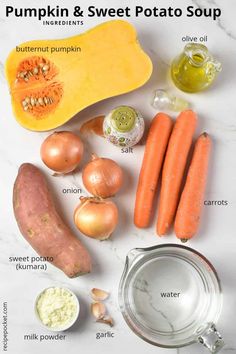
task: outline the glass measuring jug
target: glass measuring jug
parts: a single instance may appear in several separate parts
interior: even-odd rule
[[[190,92],[194,93],[206,89],[216,79],[217,73],[221,71],[222,67],[220,62],[213,58],[209,52],[206,46],[196,43],[188,43],[185,47],[183,52],[178,57],[174,59],[171,65],[171,76],[173,81],[177,87],[183,91]]]
[[[211,353],[216,353],[223,347],[224,343],[221,336],[216,329],[215,324],[220,314],[222,305],[222,296],[220,282],[215,269],[205,257],[196,251],[186,246],[171,244],[165,244],[144,249],[133,249],[127,255],[125,268],[119,285],[119,302],[122,314],[129,327],[140,337],[146,341],[157,346],[167,348],[176,348],[199,342],[209,349]]]

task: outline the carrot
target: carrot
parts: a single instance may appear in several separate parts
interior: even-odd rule
[[[142,228],[147,227],[150,221],[153,203],[159,177],[165,153],[172,127],[172,121],[170,117],[163,113],[158,113],[153,119],[150,126],[144,155],[137,188],[134,215],[134,223],[137,227]]]
[[[207,133],[203,133],[197,140],[195,146],[193,156],[188,173],[186,181],[181,197],[180,202],[178,207],[174,226],[176,235],[182,242],[186,242],[186,241],[194,236],[198,230],[203,201],[207,178],[207,173],[210,154],[211,146],[211,139]]]
[[[197,122],[197,117],[195,113],[189,109],[185,111],[181,112],[177,119],[172,133],[169,142],[163,168],[161,190],[157,224],[157,233],[161,236],[166,233],[173,222],[179,198],[179,194],[189,151],[191,146],[193,136]]]

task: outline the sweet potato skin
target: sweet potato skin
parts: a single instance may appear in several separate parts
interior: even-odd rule
[[[23,236],[40,256],[47,257],[53,257],[52,264],[62,270],[70,278],[91,272],[91,261],[89,253],[73,233],[65,224],[56,210],[51,194],[49,190],[44,176],[40,170],[32,164],[25,163],[20,166],[13,190],[13,205],[15,217],[19,228]]]

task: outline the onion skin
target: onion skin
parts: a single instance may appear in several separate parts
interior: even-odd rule
[[[87,164],[83,170],[82,174],[82,178],[84,185],[88,191],[88,192],[97,197],[108,198],[114,196],[120,189],[123,183],[123,172],[119,165],[114,161],[110,159],[106,158],[100,158],[96,155],[92,153],[92,160]]]
[[[116,206],[112,201],[104,200],[97,198],[82,198],[80,203],[75,210],[74,215],[74,220],[75,224],[80,231],[86,236],[100,240],[104,240],[109,238],[115,229],[117,225],[118,221],[118,210]]]
[[[79,131],[83,134],[93,133],[99,136],[104,137],[103,130],[103,124],[105,116],[98,116],[94,118],[93,118],[88,121],[85,122],[81,127]]]
[[[76,135],[71,132],[67,131],[62,131],[60,132],[55,132],[47,137],[42,144],[40,152],[42,160],[47,167],[56,172],[65,174],[73,171],[77,167],[80,162],[82,158],[84,149],[83,144],[80,138]]]

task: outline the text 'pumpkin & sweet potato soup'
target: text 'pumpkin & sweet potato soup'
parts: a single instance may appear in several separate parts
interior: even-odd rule
[[[66,122],[78,112],[91,105],[106,98],[129,92],[141,86],[149,79],[152,72],[152,63],[149,57],[142,49],[137,40],[135,28],[130,23],[120,20],[114,20],[102,24],[80,35],[60,40],[36,40],[24,43],[12,51],[6,61],[6,74],[12,97],[12,103],[14,114],[18,122],[25,128],[36,131],[46,131],[60,126]],[[73,52],[53,51],[52,48],[70,47],[71,46],[78,47],[82,50]],[[23,47],[43,48],[47,47],[47,51],[35,52],[24,52]]]

